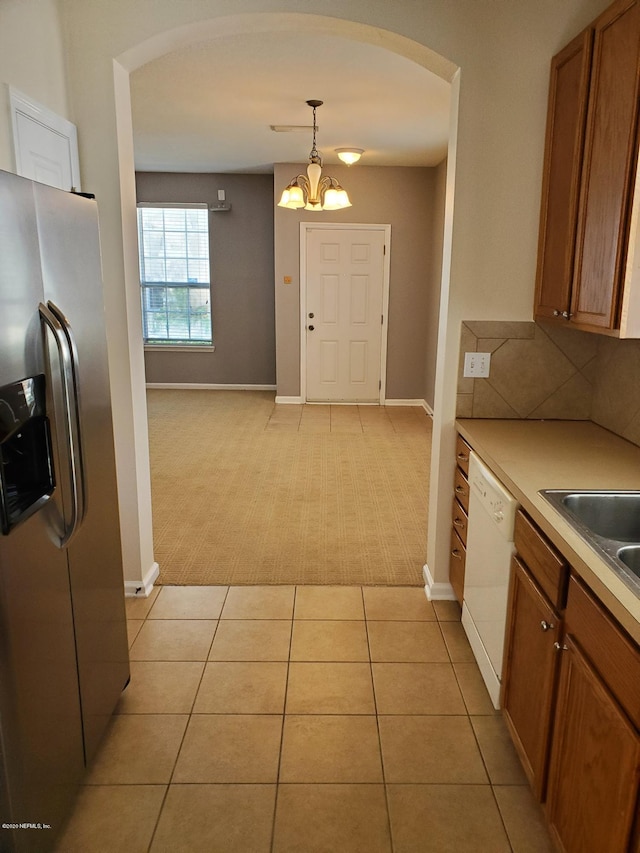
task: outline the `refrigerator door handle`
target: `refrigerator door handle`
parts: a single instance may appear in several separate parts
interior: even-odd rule
[[[86,509],[86,497],[82,453],[80,415],[78,391],[79,384],[77,350],[70,326],[61,310],[49,300],[46,305],[40,303],[39,308],[40,318],[53,334],[59,358],[68,445],[67,450],[69,466],[71,517],[65,524],[65,530],[59,541],[59,547],[63,548],[67,546],[80,528]]]

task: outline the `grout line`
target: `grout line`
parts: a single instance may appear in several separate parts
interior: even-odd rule
[[[515,849],[511,842],[511,837],[506,824],[501,810],[495,794],[494,785],[490,782],[489,786],[491,791],[491,795],[495,804],[497,812],[507,840],[511,853],[515,853]]]
[[[373,665],[369,631],[369,621],[366,610],[364,594],[364,588],[361,586],[362,602],[363,600],[365,630],[367,639],[367,645],[369,653],[369,663],[371,683],[373,696],[376,727],[378,738],[378,745],[382,777],[382,782],[387,818],[387,827],[391,852],[394,853],[395,848],[392,830],[390,808],[384,761],[380,728],[380,716],[378,711],[378,707],[373,670]]]
[[[273,811],[271,836],[270,851],[273,852],[275,841],[275,833],[278,802],[280,787],[281,784],[280,779],[284,738],[284,731],[288,693],[291,657],[293,630],[298,589],[297,584],[294,587],[294,596],[290,623],[291,621],[289,636],[289,648],[287,658],[287,665],[284,694],[283,698],[282,721],[280,736],[280,744],[276,776],[274,804]]]
[[[171,783],[180,752],[191,720],[191,711],[187,716],[187,720],[180,743],[177,750],[173,766],[169,778],[153,829],[149,840],[149,844],[147,850],[150,851],[152,847],[168,796]],[[152,609],[151,607],[144,621],[146,622]],[[156,603],[160,594],[156,597]],[[203,675],[205,668],[203,665]],[[197,689],[194,698],[195,700]]]

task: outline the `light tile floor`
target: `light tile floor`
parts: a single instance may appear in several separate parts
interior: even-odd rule
[[[272,587],[161,587],[148,599],[127,599],[131,654],[131,683],[124,693],[57,849],[61,853],[361,853],[549,853],[550,841],[499,714],[492,707],[459,620],[459,609],[453,602],[427,602],[422,588],[276,586]]]

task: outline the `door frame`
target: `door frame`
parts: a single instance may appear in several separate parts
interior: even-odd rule
[[[312,230],[378,231],[384,233],[386,250],[384,255],[383,264],[382,318],[381,331],[380,380],[379,405],[385,404],[386,396],[386,375],[388,339],[388,314],[389,304],[391,224],[357,223],[300,222],[300,334],[300,397],[302,402],[306,403],[307,384],[306,379],[307,358],[306,331],[307,297],[307,258],[306,245],[308,232]]]

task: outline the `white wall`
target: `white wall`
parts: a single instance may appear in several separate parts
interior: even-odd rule
[[[57,0],[1,0],[0,5],[0,169],[15,172],[15,165],[9,107],[9,85],[67,119],[73,121],[69,114],[65,81],[63,44]]]
[[[194,41],[238,32],[304,28],[367,40],[410,57],[449,79],[461,68],[457,157],[449,166],[456,169],[455,205],[447,207],[453,218],[445,232],[452,238],[450,286],[441,307],[441,329],[447,335],[440,345],[434,404],[437,411],[431,491],[438,496],[431,508],[428,559],[435,582],[446,582],[449,500],[453,463],[453,432],[459,327],[461,319],[531,319],[549,60],[551,56],[607,5],[606,0],[485,0],[421,0],[236,0],[231,16],[227,0],[62,0],[73,119],[78,125],[83,187],[97,193],[100,205],[115,404],[117,408],[116,437],[122,455],[131,454],[122,484],[142,508],[138,528],[150,540],[150,502],[148,496],[142,353],[136,305],[135,225],[131,214],[134,199],[130,117],[127,107],[127,72],[163,52]]]

